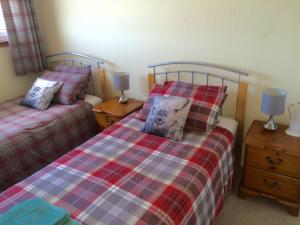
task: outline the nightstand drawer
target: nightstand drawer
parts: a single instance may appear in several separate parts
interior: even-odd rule
[[[244,185],[245,187],[259,191],[270,195],[275,196],[294,202],[299,202],[299,196],[300,186],[297,180],[272,173],[246,166],[245,168]]]
[[[287,155],[287,154],[272,150],[266,149],[260,149],[249,146],[247,146],[246,151],[246,165],[258,168],[269,171],[288,176],[295,178],[300,178],[300,158],[295,157],[291,155]]]
[[[120,120],[121,118],[107,114],[106,113],[96,112],[95,114],[97,122],[101,127],[105,129],[106,128],[112,125]]]

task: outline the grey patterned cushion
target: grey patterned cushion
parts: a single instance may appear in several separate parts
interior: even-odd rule
[[[192,104],[192,100],[188,98],[177,97],[173,96],[167,97],[159,96],[155,98],[151,110],[148,116],[144,127],[142,131],[145,132],[161,136],[166,137],[173,140],[179,141],[183,141],[183,131],[185,124],[190,108]]]
[[[33,85],[25,97],[21,102],[20,104],[22,105],[41,110],[46,110],[49,106],[53,98],[55,93],[59,90],[62,85],[62,82],[52,81],[47,80],[39,78],[34,82],[34,84]]]
[[[76,98],[79,93],[80,93],[82,85],[87,79],[87,75],[72,73],[61,72],[49,71],[45,71],[42,77],[43,79],[60,82],[64,82],[61,88],[55,96],[53,101],[56,103],[61,104],[68,105],[73,104],[76,102],[77,98]]]
[[[75,73],[81,75],[87,79],[82,82],[79,94],[77,95],[77,99],[82,100],[84,100],[84,98],[88,91],[89,83],[91,81],[92,73],[91,66],[79,67],[75,65],[70,65],[58,64],[54,69],[54,71],[58,72],[73,73],[73,74]]]

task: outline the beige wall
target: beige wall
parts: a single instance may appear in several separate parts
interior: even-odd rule
[[[147,94],[146,77],[148,64],[158,62],[172,60],[196,60],[227,65],[245,69],[251,71],[246,120],[247,127],[254,118],[267,118],[260,112],[261,92],[265,87],[281,87],[288,91],[288,104],[300,100],[300,16],[299,12],[300,0],[242,0],[147,0],[50,0],[36,0],[40,21],[48,52],[67,50],[78,51],[95,55],[113,63],[113,69],[130,72],[131,78],[130,96],[145,98]],[[284,116],[277,118],[281,122],[288,122],[288,116],[287,111]]]
[[[8,47],[1,47],[0,50],[0,102],[19,96],[24,95],[28,90],[32,84],[35,78],[35,76],[34,75],[30,75],[19,77],[16,76],[13,67],[11,59],[11,55]]]

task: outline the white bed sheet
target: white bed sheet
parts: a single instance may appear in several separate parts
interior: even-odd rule
[[[192,143],[192,145],[197,146],[199,145],[200,146],[207,137],[208,134],[209,136],[209,133],[199,133],[198,131],[188,130],[185,131],[185,136],[183,142],[183,143],[190,144]],[[217,126],[222,127],[230,131],[233,135],[234,136],[236,136],[238,122],[231,118],[219,116],[219,122]]]
[[[218,126],[228,129],[235,137],[236,135],[238,124],[238,122],[232,118],[220,116],[219,118],[219,122],[217,126]]]

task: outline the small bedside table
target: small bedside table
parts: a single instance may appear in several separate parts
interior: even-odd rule
[[[245,138],[245,163],[242,181],[240,187],[240,197],[244,198],[248,196],[256,196],[261,195],[275,200],[279,203],[286,207],[291,215],[296,216],[298,215],[300,204],[300,138],[289,136],[284,133],[288,126],[279,125],[277,130],[274,132],[265,131],[263,127],[264,122],[260,121],[254,121]]]
[[[112,125],[128,115],[133,112],[139,110],[143,106],[144,102],[142,101],[137,100],[133,99],[129,99],[127,104],[122,104],[118,102],[118,98],[116,97],[102,103],[98,105],[93,108],[98,125],[103,129],[104,129]]]

